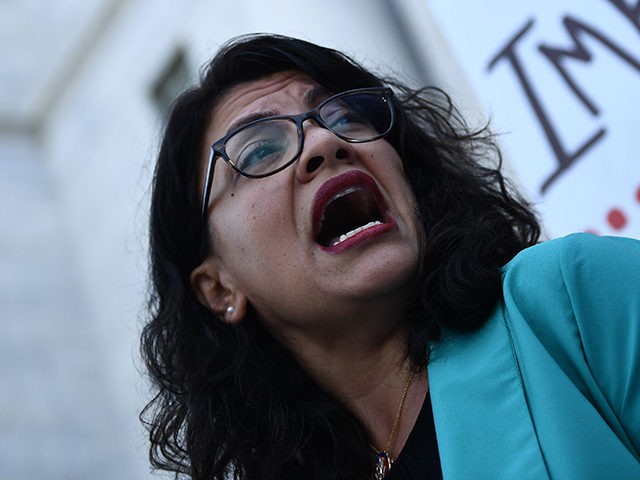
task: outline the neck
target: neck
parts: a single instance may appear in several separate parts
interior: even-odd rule
[[[323,336],[288,338],[286,342],[307,371],[326,389],[331,392],[349,408],[365,427],[373,447],[378,450],[385,450],[411,369],[410,361],[406,358],[406,330],[396,323],[380,329],[368,328],[364,333],[362,328],[356,329],[351,335],[345,328],[339,335],[328,338]],[[393,458],[397,458],[418,416],[427,388],[426,374],[424,369],[415,375],[408,389],[404,407],[399,420],[398,429],[389,452]]]

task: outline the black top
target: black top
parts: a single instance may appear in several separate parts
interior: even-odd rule
[[[394,462],[386,480],[442,480],[442,475],[430,398],[429,392],[426,397],[417,420],[400,454]]]

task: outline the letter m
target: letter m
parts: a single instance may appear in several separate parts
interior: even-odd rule
[[[563,23],[573,42],[573,46],[569,48],[565,49],[558,48],[543,44],[539,45],[539,49],[550,61],[555,67],[573,91],[590,111],[594,115],[598,115],[599,111],[596,105],[591,102],[569,74],[563,63],[564,58],[570,58],[588,63],[592,61],[592,55],[583,42],[582,37],[587,34],[600,42],[635,69],[640,71],[640,62],[614,43],[608,38],[593,27],[570,16],[564,16]]]

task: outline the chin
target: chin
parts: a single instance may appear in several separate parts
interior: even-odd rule
[[[347,287],[354,293],[358,292],[365,297],[372,297],[393,294],[399,290],[411,291],[419,277],[420,267],[420,257],[417,249],[393,245],[385,248],[372,249],[369,255],[347,273],[351,275]]]

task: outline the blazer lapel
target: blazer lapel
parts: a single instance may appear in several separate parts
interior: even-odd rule
[[[542,479],[549,478],[525,396],[519,368],[508,329],[504,321],[503,308],[500,304],[496,309],[485,326],[472,334],[445,333],[443,339],[433,350],[428,369],[433,412],[444,480],[481,479]]]

